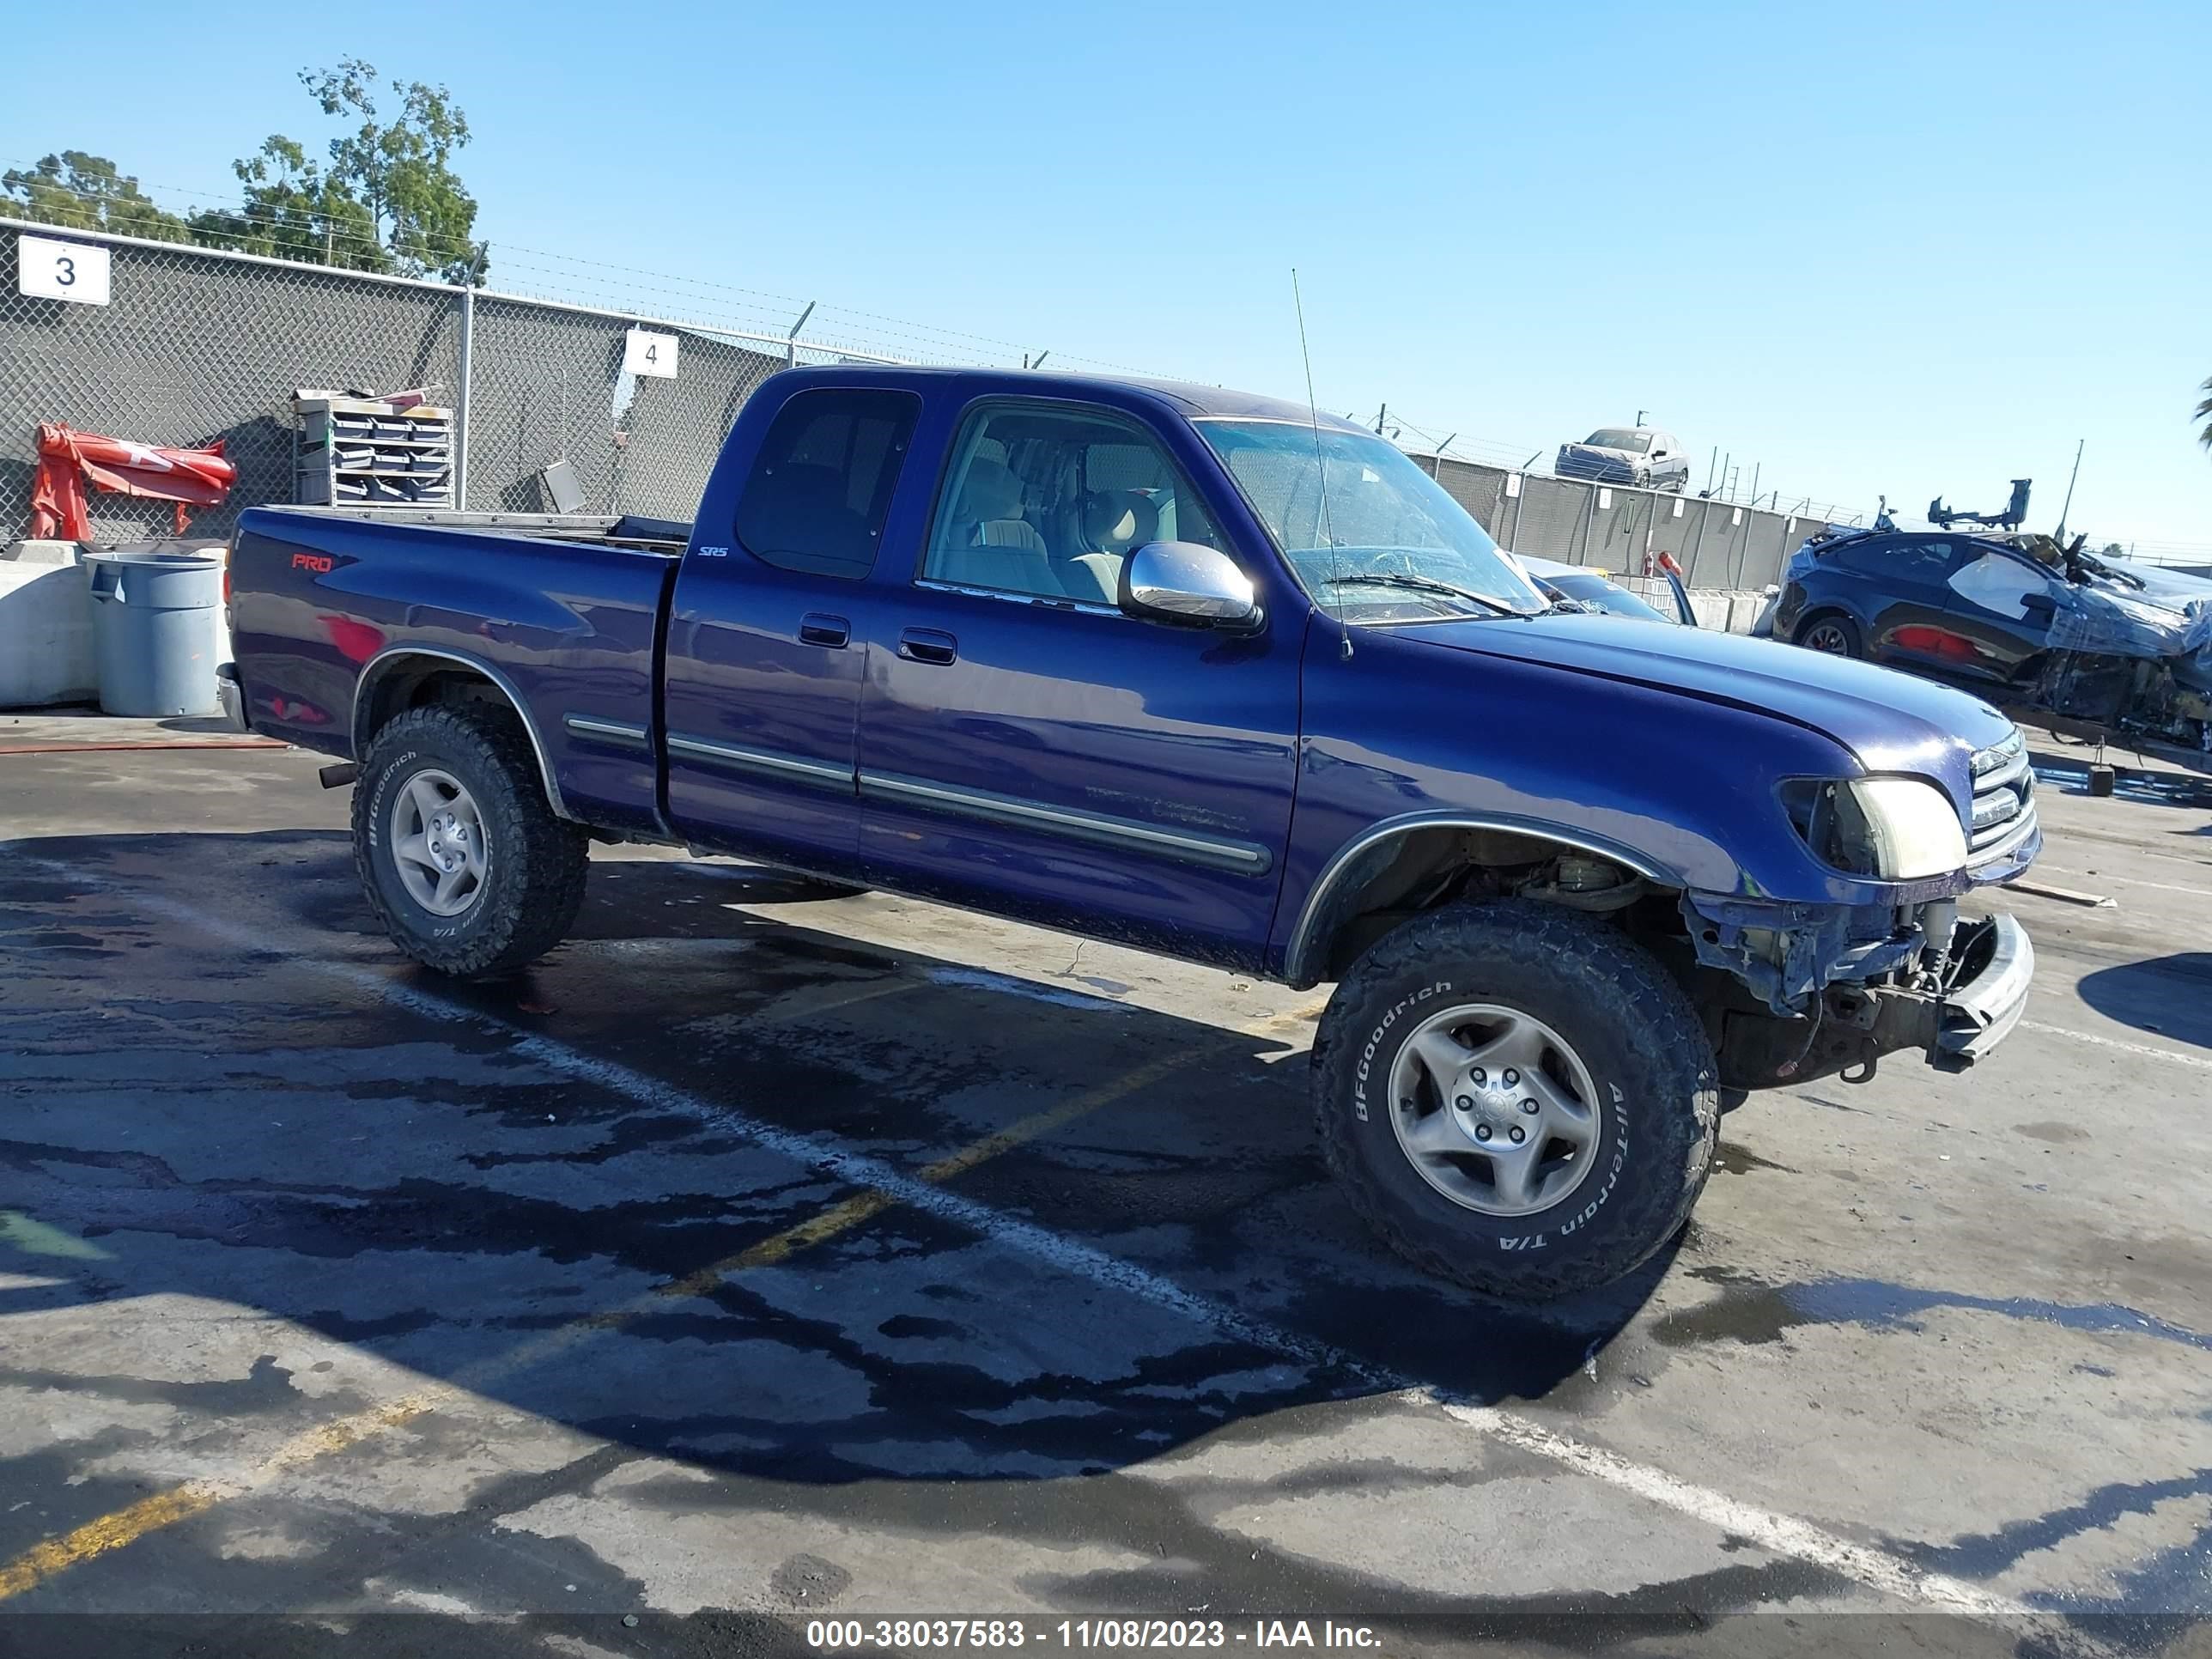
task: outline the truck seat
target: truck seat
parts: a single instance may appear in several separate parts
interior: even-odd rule
[[[967,586],[1061,597],[1064,592],[1052,569],[1044,538],[1021,515],[1022,493],[1018,479],[1008,467],[979,456],[971,459],[949,524],[931,560],[929,574],[936,580]]]
[[[1112,604],[1116,601],[1121,568],[1129,551],[1157,538],[1159,513],[1152,501],[1140,490],[1107,489],[1086,494],[1082,501],[1082,544],[1085,550],[1060,567],[1059,574],[1070,597]]]

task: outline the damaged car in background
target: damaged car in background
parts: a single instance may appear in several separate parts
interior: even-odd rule
[[[1803,544],[1786,566],[1781,592],[1758,630],[1826,654],[1856,657],[1969,687],[2003,704],[2091,726],[2130,740],[2212,754],[2212,582],[2087,551],[2081,538],[2064,546],[2045,534],[1862,530],[1824,532]]]

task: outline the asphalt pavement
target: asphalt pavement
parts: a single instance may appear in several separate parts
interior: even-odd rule
[[[2042,884],[2077,896],[2012,896],[2041,960],[2027,1022],[1990,1062],[1955,1078],[1898,1055],[1860,1087],[1832,1079],[1754,1099],[1724,1121],[1721,1165],[1680,1246],[1615,1292],[1545,1313],[1498,1314],[1404,1266],[1372,1242],[1328,1182],[1310,1126],[1305,1051],[1320,997],[875,894],[823,901],[768,872],[635,849],[601,849],[576,939],[519,981],[460,988],[410,968],[373,927],[317,757],[283,750],[50,750],[47,731],[0,754],[0,1651],[289,1652],[342,1635],[360,1652],[802,1653],[809,1619],[1026,1618],[1025,1646],[1085,1646],[1085,1619],[1158,1618],[1236,1649],[1347,1626],[1389,1652],[1439,1650],[1482,1638],[1528,1651],[1770,1652],[1811,1643],[1942,1652],[2203,1651],[2212,1594],[2212,786],[2159,773],[2088,799],[2079,750],[2044,753]]]

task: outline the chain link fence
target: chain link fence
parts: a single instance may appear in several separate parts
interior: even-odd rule
[[[227,535],[242,507],[295,500],[293,392],[301,388],[388,392],[428,386],[433,402],[461,404],[463,312],[473,304],[465,412],[470,510],[550,511],[541,471],[556,460],[570,464],[589,511],[689,519],[726,431],[750,391],[785,363],[851,356],[803,342],[774,344],[630,315],[397,279],[0,219],[0,538],[28,534],[37,425],[48,421],[158,447],[198,447],[219,440],[239,476],[225,505],[192,513],[191,534]],[[20,294],[19,236],[20,232],[107,248],[112,297],[104,307]],[[112,544],[170,535],[172,504],[93,491],[88,501],[94,538]],[[633,325],[678,335],[680,374],[672,380],[623,374],[625,338]]]
[[[296,388],[392,390],[428,386],[434,402],[465,404],[467,509],[550,511],[542,472],[558,461],[573,470],[587,511],[688,519],[726,433],[751,391],[786,362],[854,360],[859,353],[564,303],[345,271],[0,219],[0,537],[28,533],[36,425],[49,421],[156,446],[191,447],[220,440],[239,477],[226,505],[195,514],[194,533],[227,535],[241,507],[295,499],[292,394]],[[1420,463],[1504,544],[1524,554],[1638,574],[1648,554],[1672,553],[1694,586],[1754,587],[1778,580],[1783,562],[1817,522],[1726,503],[1565,480],[1430,455]],[[106,246],[112,260],[112,300],[101,307],[20,294],[17,231]],[[94,492],[88,500],[95,538],[119,543],[169,533],[170,504]],[[679,374],[635,378],[623,372],[626,337],[634,325],[678,337]],[[466,390],[462,365],[464,313],[471,309]]]

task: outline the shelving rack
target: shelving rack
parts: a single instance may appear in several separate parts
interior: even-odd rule
[[[428,405],[402,408],[382,399],[301,394],[294,397],[295,501],[305,505],[349,505],[453,508],[453,426],[452,410]]]

